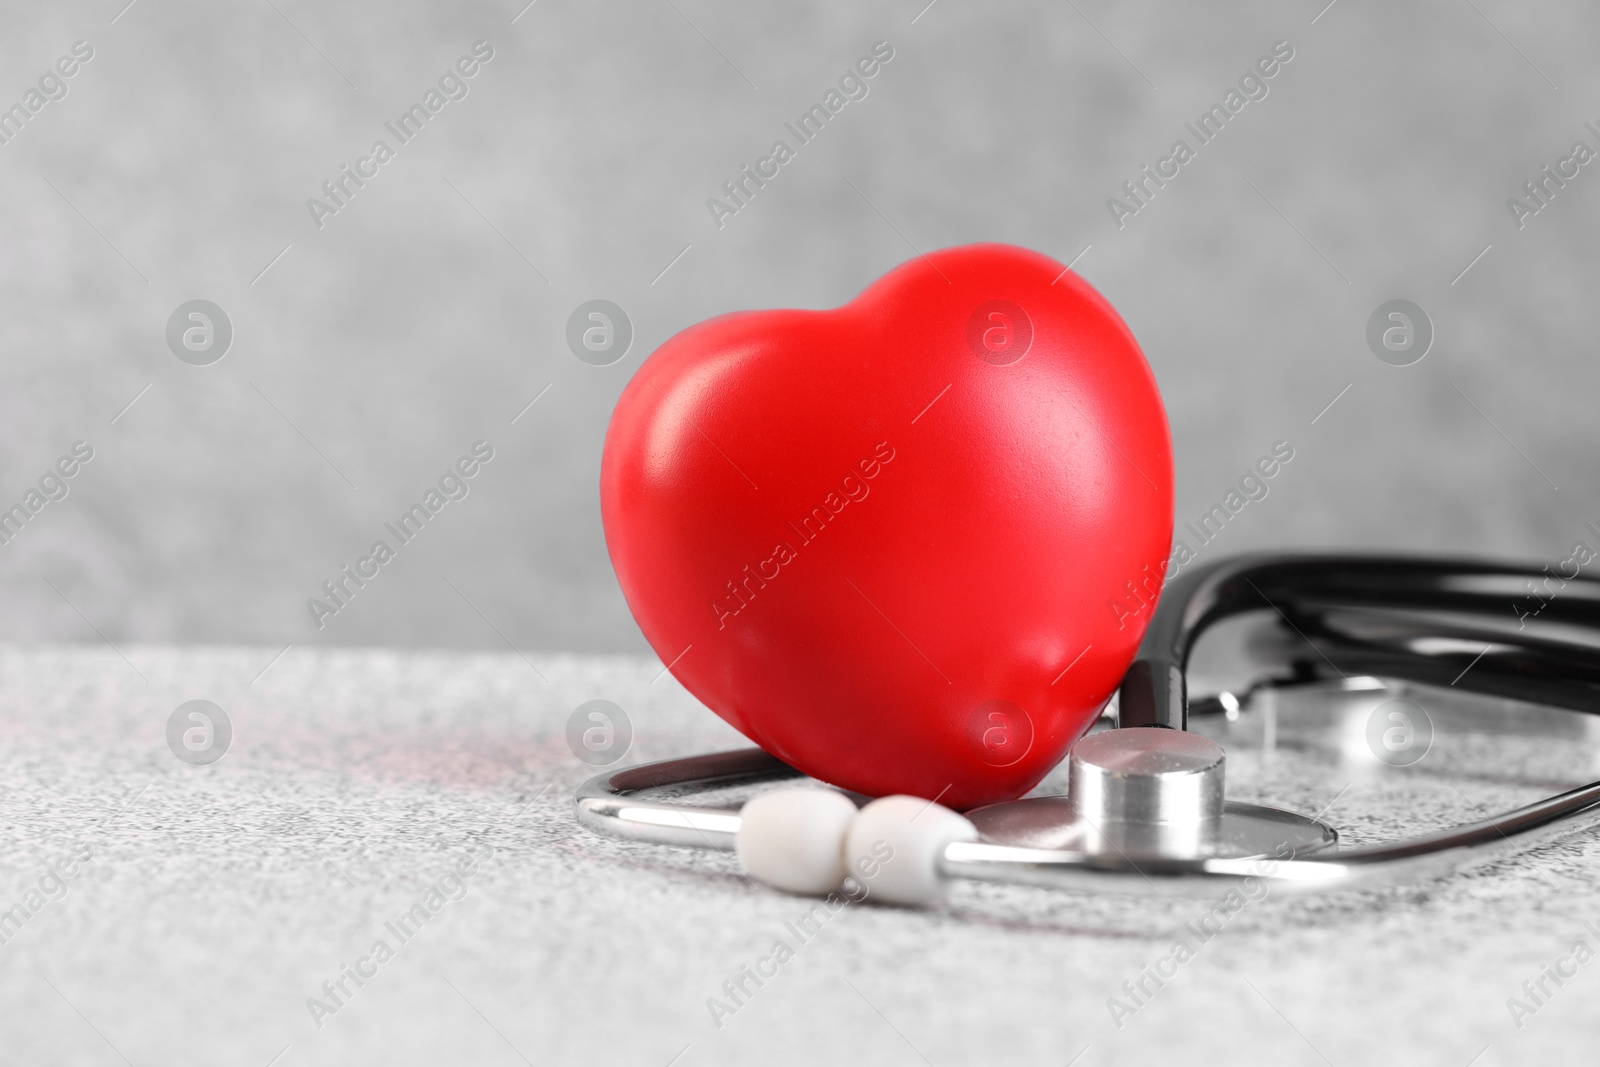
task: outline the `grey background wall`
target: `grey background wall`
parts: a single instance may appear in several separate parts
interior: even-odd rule
[[[0,554],[0,638],[21,641],[373,644],[643,650],[603,550],[596,486],[604,426],[618,392],[651,349],[684,326],[727,309],[837,305],[915,251],[990,239],[1032,246],[1069,262],[1119,308],[1144,346],[1168,404],[1177,455],[1179,520],[1202,512],[1278,439],[1293,443],[1295,459],[1206,552],[1273,546],[1382,547],[1561,559],[1599,513],[1592,409],[1600,167],[1586,166],[1519,230],[1505,201],[1600,123],[1599,11],[1551,2],[1155,4],[841,0],[825,3],[359,3],[72,0],[0,6],[0,104],[12,104],[81,39],[94,55],[0,152],[0,502],[11,504],[80,438],[95,456]],[[480,438],[496,450],[469,490],[319,632],[304,603]],[[880,39],[895,57],[769,187],[719,230],[704,203]],[[1281,40],[1295,56],[1174,179],[1119,229],[1105,203]],[[480,39],[494,58],[321,229],[305,204]],[[580,363],[563,340],[572,309],[599,296],[625,307],[637,333],[628,357],[607,368]],[[1367,317],[1392,297],[1416,301],[1437,330],[1427,358],[1406,368],[1382,364],[1366,345]],[[198,297],[223,307],[236,333],[226,358],[202,368],[175,359],[164,337],[173,309]]]

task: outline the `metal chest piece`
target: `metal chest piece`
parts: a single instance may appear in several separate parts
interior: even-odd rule
[[[1091,733],[1070,750],[1067,794],[992,805],[967,813],[984,840],[995,844],[1076,852],[1121,860],[1286,857],[1292,854],[1304,855],[1336,845],[1337,832],[1317,820],[1280,809],[1225,800],[1225,752],[1216,742],[1189,731],[1151,727],[1132,727]]]

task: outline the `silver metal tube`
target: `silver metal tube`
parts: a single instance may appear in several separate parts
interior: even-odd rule
[[[1062,888],[1168,893],[1207,891],[1253,877],[1288,891],[1358,887],[1455,870],[1600,823],[1600,781],[1490,818],[1408,840],[1278,860],[1270,855],[1237,859],[1212,857],[1172,858],[1002,845],[982,841],[950,844],[940,866],[951,877]],[[578,821],[597,831],[626,839],[692,847],[731,849],[740,824],[737,809],[681,803],[677,798],[654,798],[643,794],[660,791],[689,796],[740,785],[799,777],[798,772],[756,748],[649,764],[599,775],[581,786],[575,799]]]

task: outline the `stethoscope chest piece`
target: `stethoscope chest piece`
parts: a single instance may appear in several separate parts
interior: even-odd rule
[[[1317,820],[1280,809],[1225,800],[1225,752],[1218,743],[1193,732],[1154,727],[1103,730],[1086,737],[1071,749],[1066,795],[995,804],[966,813],[986,841],[999,845],[1074,852],[1100,857],[1110,864],[1152,859],[1239,859],[1304,855],[1336,846],[1337,832]]]

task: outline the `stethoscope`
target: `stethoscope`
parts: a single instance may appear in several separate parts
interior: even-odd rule
[[[1491,719],[1515,733],[1543,706],[1571,713],[1600,713],[1600,582],[1577,574],[1479,562],[1376,557],[1261,554],[1190,567],[1167,583],[1150,626],[1105,720],[1071,748],[1065,793],[995,804],[959,815],[917,798],[866,799],[815,787],[760,794],[741,808],[686,802],[713,792],[744,790],[801,775],[758,748],[643,764],[598,775],[579,788],[575,800],[578,821],[596,831],[633,841],[737,851],[751,876],[793,892],[859,892],[889,903],[928,904],[955,878],[1056,887],[1166,891],[1260,880],[1276,888],[1331,889],[1437,875],[1600,822],[1600,781],[1443,831],[1359,847],[1340,847],[1337,831],[1316,817],[1225,799],[1224,749],[1188,727],[1190,716],[1223,715],[1234,720],[1275,692],[1295,689],[1396,694],[1447,690],[1489,698],[1473,719],[1479,730]],[[1249,687],[1190,701],[1185,673],[1199,638],[1220,621],[1257,611],[1268,614],[1283,639],[1256,648],[1269,658]]]

